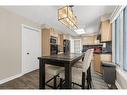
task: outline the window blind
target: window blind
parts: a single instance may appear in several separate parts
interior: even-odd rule
[[[120,31],[120,17],[118,17],[115,22],[115,33],[116,31],[115,36],[115,63],[119,65],[120,64],[119,60],[120,62],[120,56],[119,58],[120,53],[119,49],[120,51],[119,47],[120,49],[120,45],[119,42],[120,44],[120,39],[119,35]]]
[[[124,52],[124,60],[123,69],[126,70],[127,70],[127,6],[124,10],[123,17],[123,18],[124,23],[123,21],[124,25],[123,23],[124,27],[123,25],[124,29],[124,48],[123,46]]]

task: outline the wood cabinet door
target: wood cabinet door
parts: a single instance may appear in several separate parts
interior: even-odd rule
[[[41,36],[42,40],[42,54],[43,56],[47,56],[50,55],[50,29],[42,29],[42,38]]]
[[[101,54],[101,61],[107,61],[111,62],[112,60],[112,55],[110,54]]]
[[[100,59],[100,54],[94,54],[94,68],[96,72],[101,73],[101,59],[100,61],[101,57]]]
[[[111,41],[112,37],[110,36],[112,36],[111,29],[111,24],[109,20],[105,21],[104,20],[101,24],[101,42]]]

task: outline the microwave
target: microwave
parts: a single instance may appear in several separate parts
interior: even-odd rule
[[[53,36],[51,36],[50,41],[51,44],[56,44],[57,40],[57,38]]]

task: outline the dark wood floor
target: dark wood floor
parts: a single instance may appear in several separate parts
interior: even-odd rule
[[[0,89],[37,89],[38,88],[39,80],[38,82],[39,77],[39,73],[37,69],[36,71],[34,71],[24,75],[23,76],[8,82],[1,85],[0,84]]]
[[[0,85],[0,89],[38,89],[39,85],[39,70],[36,70],[34,71],[24,75],[23,76],[8,82]],[[92,70],[92,75],[93,85],[93,89],[108,89],[107,84],[103,81],[102,77],[98,75]],[[46,74],[47,76],[46,75],[46,80],[50,78],[48,77],[53,77]],[[81,89],[77,86],[74,86],[74,89]],[[51,89],[52,88],[46,87],[47,89]],[[51,86],[53,82],[50,82],[50,84]]]
[[[39,85],[39,73],[37,69],[36,71],[34,71],[24,75],[24,76],[18,78],[8,82],[0,85],[0,89],[38,89]],[[96,74],[92,74],[93,83],[94,87],[94,89],[108,89],[108,88],[106,84],[102,79],[101,76],[100,76]],[[76,89],[80,88],[78,86],[74,86],[75,90]],[[48,78],[53,76],[47,76],[46,79],[50,79]],[[52,85],[52,82],[50,82],[50,85]],[[49,89],[51,88],[47,87],[45,88]]]

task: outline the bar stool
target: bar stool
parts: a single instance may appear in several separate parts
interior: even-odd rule
[[[81,87],[83,88],[81,89],[85,89],[86,88],[85,85],[85,80],[87,80],[87,86],[88,90],[90,88],[92,88],[91,83],[92,80],[91,75],[91,61],[93,57],[93,49],[88,49],[86,52],[84,60],[82,63],[82,68],[72,67],[72,83],[77,85]],[[65,76],[64,77],[65,73],[64,75],[64,70],[60,73],[59,77],[60,75],[60,85],[61,89],[64,82]]]
[[[46,80],[46,84],[47,86],[52,88],[55,89],[57,88],[57,77],[58,77],[60,72],[64,70],[64,68],[62,67],[49,65],[46,65],[46,73],[53,76],[52,78],[47,81]],[[48,83],[51,81],[54,80],[53,86],[49,85]]]

